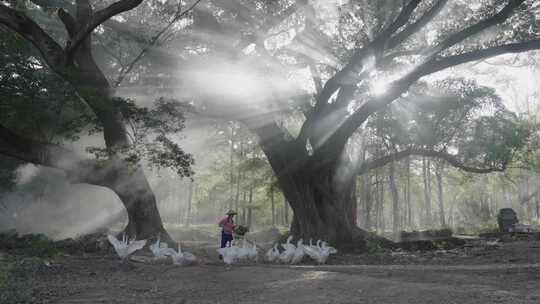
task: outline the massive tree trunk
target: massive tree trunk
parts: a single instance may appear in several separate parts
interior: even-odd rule
[[[160,235],[162,240],[169,243],[174,243],[163,226],[162,220],[157,207],[156,199],[143,171],[142,168],[135,169],[120,160],[109,160],[105,164],[97,162],[82,162],[77,166],[67,165],[67,167],[57,166],[57,168],[65,170],[69,181],[73,183],[85,183],[105,187],[111,189],[119,198],[125,207],[128,217],[129,222],[125,229],[126,234],[131,238],[144,239],[150,239]],[[60,161],[66,161],[59,155]]]
[[[293,145],[268,147],[263,144],[263,148],[278,180],[279,185],[283,193],[285,201],[289,203],[293,211],[293,217],[290,232],[296,238],[326,240],[331,244],[345,250],[365,250],[366,240],[370,235],[356,226],[354,216],[356,200],[356,173],[349,162],[334,159],[342,154],[338,152],[331,154],[334,158],[325,162],[315,159],[304,158],[300,161],[294,157],[306,152],[301,147]],[[295,153],[289,149],[298,149]],[[388,241],[382,245],[389,245]],[[284,211],[289,208],[285,205]]]
[[[103,127],[104,141],[112,159],[116,159],[115,148],[130,145],[124,124],[122,115],[118,110],[113,99],[115,93],[107,79],[94,60],[91,47],[91,36],[87,36],[74,54],[74,58],[77,67],[72,69],[72,78],[68,79],[93,110]],[[124,164],[118,170],[117,178],[110,188],[118,195],[125,207],[128,214],[129,222],[126,228],[126,233],[130,236],[144,239],[156,237],[159,233],[162,240],[171,243],[173,242],[163,226],[154,194],[142,169],[132,171]],[[88,19],[92,15],[91,11],[80,9],[77,18],[81,21]]]
[[[321,166],[308,163],[297,168],[282,168],[272,165],[284,195],[293,210],[293,216],[290,233],[296,238],[325,240],[336,246],[343,248],[347,247],[364,248],[365,244],[363,239],[364,233],[357,227],[354,221],[354,206],[356,202],[355,192],[356,180],[356,175],[347,174],[338,169],[338,163],[334,162]]]
[[[282,136],[282,129],[275,125],[262,125],[257,121],[248,121],[247,123],[251,130],[259,136],[261,146],[276,176],[285,199],[290,205],[293,211],[293,217],[290,232],[296,238],[302,238],[306,240],[311,238],[325,240],[338,247],[365,247],[360,229],[355,226],[353,213],[356,202],[355,192],[356,180],[356,171],[353,175],[351,171],[353,166],[340,166],[340,161],[335,158],[341,156],[340,150],[326,155],[330,156],[325,162],[318,159],[310,158],[305,143],[293,142]]]
[[[124,181],[131,185],[129,188],[125,187],[115,188],[115,192],[121,200],[125,207],[128,215],[129,222],[125,229],[126,234],[134,238],[145,239],[154,238],[159,234],[166,241],[170,242],[171,240],[164,228],[162,224],[162,220],[158,211],[155,197],[148,184],[139,184],[143,175],[137,172],[136,176],[130,177],[126,176]]]
[[[160,234],[162,240],[172,244],[172,240],[163,227],[162,220],[158,211],[155,197],[141,168],[135,171],[129,169],[127,164],[115,167],[117,177],[109,187],[116,193],[124,205],[128,214],[129,222],[125,230],[128,236],[144,239],[153,238]],[[111,161],[115,161],[115,148],[129,145],[125,128],[122,121],[122,116],[115,108],[112,91],[107,80],[88,53],[81,55],[79,62],[85,62],[85,64],[80,64],[78,69],[73,69],[75,77],[71,80],[78,92],[89,104],[103,126],[105,144],[111,156]]]

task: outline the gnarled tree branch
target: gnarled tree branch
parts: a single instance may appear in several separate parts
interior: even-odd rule
[[[188,13],[194,9],[201,0],[196,0],[193,4],[186,9],[182,11],[179,10],[168,24],[162,29],[153,37],[152,37],[148,43],[133,60],[122,68],[119,75],[114,84],[114,87],[118,87],[135,66],[145,55],[150,49],[156,45],[165,32],[169,30],[172,26],[184,16]]]
[[[324,130],[315,126],[316,122],[332,113],[341,112],[346,113],[343,108],[352,97],[356,89],[356,83],[360,80],[361,71],[366,63],[366,59],[371,57],[378,58],[382,55],[387,41],[396,31],[407,23],[422,0],[410,0],[403,8],[393,22],[376,37],[373,41],[362,47],[356,50],[347,64],[324,84],[323,88],[317,96],[317,101],[315,107],[301,129],[298,139],[299,142],[305,142],[309,137],[316,147],[321,145],[321,141],[328,137],[332,131],[328,130]],[[328,102],[339,89],[336,102],[329,104]]]
[[[416,33],[437,16],[442,9],[449,0],[440,0],[415,22],[409,25],[404,29],[389,40],[386,45],[387,49],[391,49],[403,42],[411,36]]]
[[[81,160],[74,153],[60,146],[23,137],[16,134],[4,126],[0,125],[0,154],[6,155],[23,161],[55,168],[66,169],[63,165],[64,164],[75,162]]]
[[[76,33],[76,22],[72,15],[68,12],[62,8],[61,7],[58,11],[58,16],[64,25],[65,28],[68,33],[69,37],[73,37]]]
[[[429,56],[434,56],[438,54],[442,51],[451,47],[461,42],[466,39],[475,35],[486,29],[495,25],[500,24],[507,20],[515,9],[521,5],[526,0],[509,0],[508,4],[496,14],[464,29],[458,32],[453,34],[438,44],[434,47],[428,52]]]
[[[393,23],[375,38],[372,42],[365,46],[356,50],[346,66],[327,81],[322,91],[317,98],[317,107],[324,107],[330,97],[341,85],[353,82],[355,81],[348,78],[357,79],[352,75],[359,74],[363,59],[376,53],[380,53],[384,47],[385,43],[390,36],[401,27],[406,24],[414,11],[422,0],[412,0],[404,7]]]
[[[72,151],[61,146],[24,137],[13,132],[0,124],[0,154],[7,156],[26,162],[53,168],[61,170],[65,172],[68,179],[72,183],[82,183],[108,187],[115,181],[115,177],[125,168],[120,160],[113,159],[108,161],[107,164],[100,163],[93,159],[84,159]]]
[[[443,70],[450,67],[487,58],[493,57],[504,54],[517,53],[540,49],[540,39],[536,39],[530,41],[518,43],[512,43],[478,50],[472,51],[457,55],[447,56],[440,59],[429,62],[425,64],[415,72],[417,78]]]
[[[373,98],[367,102],[354,113],[345,119],[336,130],[332,138],[325,143],[328,148],[337,146],[344,147],[348,139],[355,131],[369,116],[383,108],[399,97],[402,93],[406,92],[411,85],[422,77],[449,67],[476,60],[506,53],[513,53],[522,52],[535,49],[540,49],[540,45],[537,40],[483,49],[459,55],[445,57],[437,60],[436,55],[442,51],[487,28],[503,22],[509,17],[512,11],[524,2],[524,0],[511,0],[503,9],[493,16],[483,20],[449,37],[432,49],[430,55],[424,62],[401,78],[391,83],[386,94]]]
[[[501,172],[506,169],[507,163],[503,163],[500,167],[488,167],[484,168],[468,166],[462,162],[453,155],[445,151],[440,151],[418,148],[412,148],[404,150],[389,155],[374,159],[367,160],[359,165],[357,169],[357,174],[360,175],[365,173],[370,170],[381,167],[393,161],[396,161],[411,156],[422,156],[436,158],[444,160],[454,167],[470,173],[477,173],[482,174],[494,172]]]
[[[66,49],[66,53],[69,58],[73,58],[73,54],[80,45],[94,29],[103,23],[110,18],[114,16],[123,12],[128,11],[138,6],[144,0],[122,0],[112,4],[105,8],[94,13],[88,21],[77,29],[77,33],[68,42]]]
[[[2,24],[14,31],[32,43],[39,51],[48,64],[50,66],[58,72],[62,74],[66,71],[62,71],[66,61],[66,57],[62,47],[35,22],[23,12],[12,9],[3,4],[0,4],[0,24]]]

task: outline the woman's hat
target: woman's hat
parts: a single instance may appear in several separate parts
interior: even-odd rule
[[[236,215],[237,213],[233,210],[232,209],[230,210],[225,214],[228,215]]]

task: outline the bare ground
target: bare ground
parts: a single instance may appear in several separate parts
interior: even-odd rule
[[[200,265],[185,267],[176,267],[172,265],[132,262],[122,263],[112,255],[95,254],[58,257],[48,265],[43,265],[20,275],[24,278],[11,287],[25,293],[27,302],[34,303],[277,303],[503,303],[540,303],[540,242],[514,242],[495,245],[482,244],[457,250],[421,253],[383,252],[367,255],[344,255],[332,257],[327,266],[305,265],[296,266],[260,264],[224,266],[217,260],[213,246],[200,246],[190,248],[201,257]],[[32,259],[4,254],[0,261],[15,260],[22,268],[26,264],[37,263]]]

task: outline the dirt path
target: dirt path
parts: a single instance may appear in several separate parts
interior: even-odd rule
[[[448,266],[401,265],[301,266],[259,265],[234,266],[230,268],[220,265],[203,265],[179,268],[168,265],[154,265],[135,263],[123,264],[111,257],[70,257],[53,266],[63,271],[37,274],[32,283],[36,291],[34,302],[59,303],[278,303],[464,303],[540,303],[540,265],[519,264]]]
[[[536,263],[534,264],[495,264],[473,265],[325,265],[317,266],[307,265],[287,266],[290,268],[313,270],[330,271],[342,272],[374,270],[389,271],[469,271],[480,271],[484,270],[488,271],[499,270],[521,270],[519,269],[527,270],[540,269],[540,263]]]
[[[462,304],[505,303],[540,303],[540,242],[528,243],[514,243],[465,254],[413,254],[407,258],[360,256],[337,256],[330,261],[335,265],[316,266],[312,265],[293,266],[261,264],[224,266],[216,259],[215,248],[201,248],[197,253],[201,260],[201,265],[186,267],[176,267],[171,265],[140,263],[122,263],[112,254],[91,254],[80,256],[65,256],[55,259],[52,264],[43,266],[43,260],[34,261],[39,267],[30,268],[21,266],[21,278],[12,290],[25,291],[26,303],[162,303],[166,304],[189,303],[272,303],[280,304],[295,303],[458,303]],[[32,265],[23,258],[15,257],[20,265]],[[339,265],[347,262],[354,265]]]

